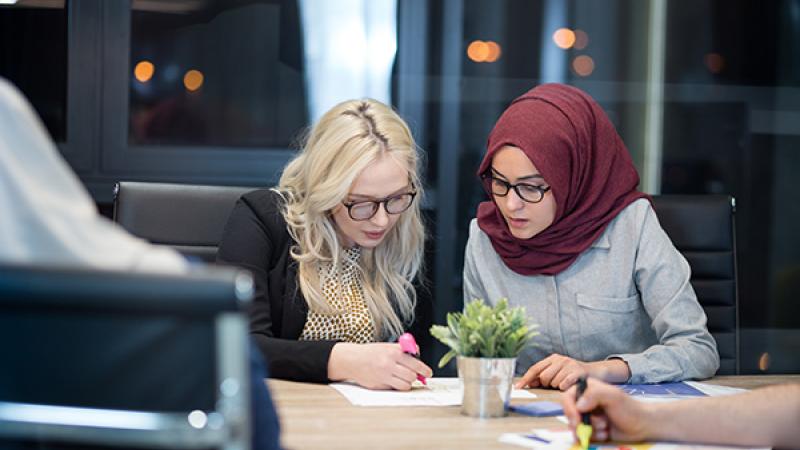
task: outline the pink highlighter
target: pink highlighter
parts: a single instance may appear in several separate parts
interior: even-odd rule
[[[400,346],[402,351],[411,355],[418,359],[419,359],[419,356],[416,342],[413,336],[409,333],[404,333],[398,338],[398,342]],[[417,374],[417,378],[423,385],[427,385],[425,377],[420,374]]]

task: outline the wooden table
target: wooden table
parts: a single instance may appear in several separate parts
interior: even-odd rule
[[[497,442],[498,437],[505,432],[525,432],[532,428],[567,427],[554,418],[535,418],[511,413],[508,417],[493,419],[476,419],[460,415],[460,406],[446,407],[366,407],[354,406],[335,390],[326,385],[293,382],[271,379],[268,383],[276,403],[281,421],[283,445],[289,449],[359,449],[414,448],[459,449],[516,448]],[[722,376],[706,381],[710,383],[749,389],[786,382],[800,382],[800,376],[765,376]],[[559,401],[560,392],[551,390],[533,389],[539,400]],[[524,403],[532,400],[513,400]]]

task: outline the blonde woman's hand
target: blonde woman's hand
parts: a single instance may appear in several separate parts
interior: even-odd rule
[[[579,378],[589,376],[608,382],[619,383],[627,381],[630,376],[630,372],[626,362],[620,359],[612,359],[604,361],[590,362],[584,362],[559,354],[552,354],[531,366],[515,386],[518,388],[532,387],[540,387],[566,390],[576,383]]]
[[[406,391],[411,389],[412,382],[417,379],[417,374],[422,374],[425,378],[432,376],[432,369],[416,358],[402,351],[399,344],[393,343],[380,343],[362,344],[338,343],[333,347],[328,364],[328,375],[331,380],[338,381],[352,381],[361,386],[370,389],[392,389]]]

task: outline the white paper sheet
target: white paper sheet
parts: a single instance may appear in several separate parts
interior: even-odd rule
[[[737,388],[706,383],[700,382],[690,381],[686,381],[685,383],[701,391],[707,395],[712,397],[717,396],[723,396],[736,394],[746,392],[746,389]]]
[[[571,431],[563,430],[534,429],[527,433],[504,433],[498,438],[499,442],[532,449],[545,450],[555,450],[579,448]],[[746,450],[741,447],[735,447],[713,446],[693,444],[659,443],[641,443],[625,445],[625,447],[630,448],[656,450]],[[601,444],[597,443],[592,443],[590,448],[598,450],[617,450],[621,447],[615,443]]]
[[[411,391],[375,390],[371,390],[349,383],[333,383],[329,385],[336,390],[356,406],[451,406],[460,405],[462,400],[462,391],[458,378],[427,378],[427,386],[423,386],[419,382],[415,382]],[[537,398],[535,394],[525,390],[512,389],[511,398],[520,399],[530,399]]]

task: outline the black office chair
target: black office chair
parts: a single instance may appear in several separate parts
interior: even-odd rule
[[[186,449],[250,449],[250,401],[247,324],[239,308],[252,297],[252,280],[246,272],[219,269],[174,276],[50,268],[0,266],[0,384],[0,448],[76,448],[121,447]]]
[[[230,187],[138,182],[120,182],[115,186],[113,219],[133,235],[143,238],[157,245],[169,245],[184,254],[201,258],[203,261],[211,263],[215,260],[218,246],[226,223],[236,201],[243,194],[255,189],[251,187]]]
[[[721,360],[717,375],[739,374],[739,333],[737,275],[735,233],[735,199],[725,195],[663,195],[653,197],[654,208],[661,224],[677,248],[687,258],[692,270],[691,282],[700,303],[708,317],[708,329],[716,340]]]

